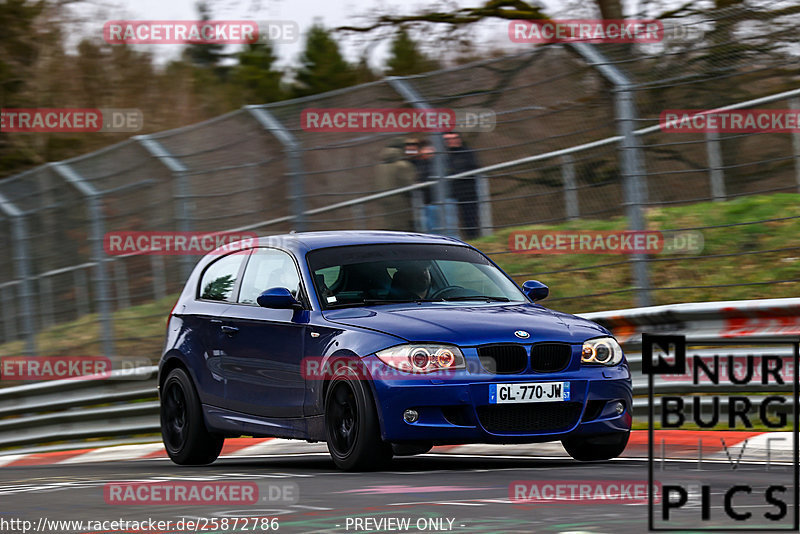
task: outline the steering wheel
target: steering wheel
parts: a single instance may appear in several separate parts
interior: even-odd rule
[[[446,286],[436,291],[428,297],[431,299],[444,298],[447,296],[454,296],[452,295],[446,295],[445,293],[456,291],[468,291],[464,287],[455,285]]]

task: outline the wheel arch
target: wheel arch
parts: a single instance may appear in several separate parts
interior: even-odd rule
[[[174,349],[167,352],[162,358],[158,376],[158,389],[159,395],[168,376],[174,369],[179,368],[183,369],[186,372],[195,388],[197,387],[197,382],[196,378],[185,360],[185,356],[179,351]]]

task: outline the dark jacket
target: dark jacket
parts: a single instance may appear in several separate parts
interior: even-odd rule
[[[462,146],[457,148],[448,148],[448,175],[458,174],[479,168],[473,149],[468,148],[462,141]],[[477,193],[475,176],[452,180],[451,184],[453,197],[459,202],[472,202],[477,200]]]

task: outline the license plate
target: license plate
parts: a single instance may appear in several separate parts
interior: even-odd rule
[[[489,404],[516,403],[570,401],[570,382],[540,382],[535,383],[490,384],[489,399]]]

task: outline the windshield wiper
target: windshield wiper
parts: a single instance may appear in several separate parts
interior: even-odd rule
[[[445,297],[440,300],[447,301],[457,301],[480,300],[485,300],[489,302],[510,302],[510,299],[506,297],[501,297],[478,295],[474,295],[470,296],[465,296]]]
[[[328,309],[338,308],[389,304],[412,303],[420,304],[424,303],[450,301],[459,301],[482,300],[489,302],[510,302],[510,299],[506,297],[498,297],[478,295],[476,296],[442,297],[434,299],[419,298],[415,299],[386,299],[368,298],[353,302],[348,302],[330,303],[326,305]]]
[[[374,299],[370,298],[360,300],[351,302],[343,302],[327,303],[327,309],[358,306],[388,304],[403,303],[414,302],[409,300]]]
[[[406,303],[416,302],[416,299],[388,299],[366,298],[368,299],[363,299],[362,303],[369,305],[383,304]]]

